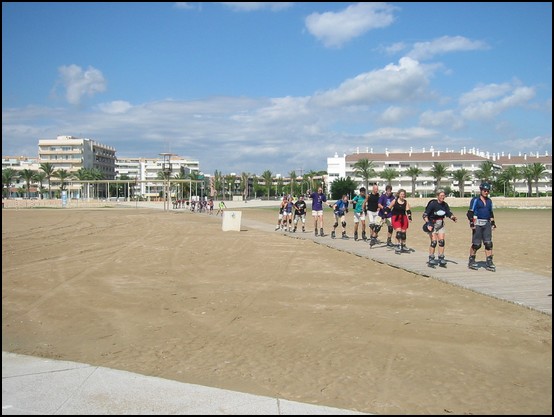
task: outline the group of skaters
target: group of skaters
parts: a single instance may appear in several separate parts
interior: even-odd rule
[[[175,209],[184,208],[188,209],[192,212],[203,213],[210,215],[214,215],[214,201],[212,197],[208,199],[200,200],[193,200],[177,199],[173,200],[173,208]],[[220,201],[218,205],[218,209],[215,215],[219,216],[223,216],[224,209],[227,208],[224,201]]]
[[[411,207],[406,198],[406,189],[400,189],[393,195],[392,185],[386,185],[385,192],[380,194],[378,185],[374,184],[370,193],[366,193],[366,187],[360,187],[359,194],[350,199],[346,194],[334,203],[329,203],[321,187],[315,192],[308,191],[308,195],[312,202],[312,213],[315,237],[325,237],[324,229],[323,210],[325,205],[333,209],[334,221],[331,238],[335,239],[340,224],[342,239],[348,239],[346,215],[352,206],[354,226],[354,240],[369,241],[370,249],[381,242],[378,237],[382,228],[386,227],[387,235],[386,246],[394,249],[396,254],[414,252],[406,245],[408,225],[413,221]],[[480,194],[471,199],[467,215],[472,233],[472,240],[469,253],[468,268],[477,270],[480,266],[476,261],[476,253],[483,244],[486,257],[485,268],[492,271],[496,270],[493,259],[492,229],[496,228],[493,212],[492,200],[488,197],[492,186],[487,182],[480,184]],[[445,251],[446,217],[456,222],[457,218],[452,212],[445,200],[446,196],[444,191],[438,190],[435,197],[428,202],[422,215],[424,222],[422,229],[429,237],[430,241],[428,259],[428,266],[433,267],[437,266],[446,267]],[[296,232],[300,223],[302,232],[306,232],[306,219],[307,205],[302,194],[295,202],[291,195],[283,196],[280,204],[278,221],[275,230]],[[369,238],[366,231],[366,223],[369,230]]]

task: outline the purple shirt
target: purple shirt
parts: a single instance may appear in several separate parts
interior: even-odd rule
[[[380,197],[378,201],[378,204],[383,205],[381,206],[385,207],[389,206],[392,201],[396,197],[391,193],[389,197],[386,193],[383,193]],[[389,218],[393,215],[390,212],[388,216],[385,216],[382,209],[380,209],[379,212],[379,216],[382,218]]]
[[[315,211],[319,211],[323,210],[323,202],[327,201],[325,194],[320,194],[316,192],[315,192],[310,195],[310,197],[312,200],[312,210]]]

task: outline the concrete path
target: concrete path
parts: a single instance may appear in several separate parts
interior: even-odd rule
[[[315,405],[190,384],[85,364],[65,361],[60,361],[2,352],[2,415],[9,415],[369,415],[354,411]]]

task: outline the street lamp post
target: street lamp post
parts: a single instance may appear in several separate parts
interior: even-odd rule
[[[163,184],[163,191],[164,211],[170,209],[170,200],[171,198],[169,190],[169,181],[172,170],[170,161],[171,153],[161,153],[160,156],[162,156],[162,162]]]

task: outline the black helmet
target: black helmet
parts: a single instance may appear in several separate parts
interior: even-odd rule
[[[490,191],[491,189],[491,184],[486,182],[485,182],[481,184],[480,185],[480,190],[485,190]]]

